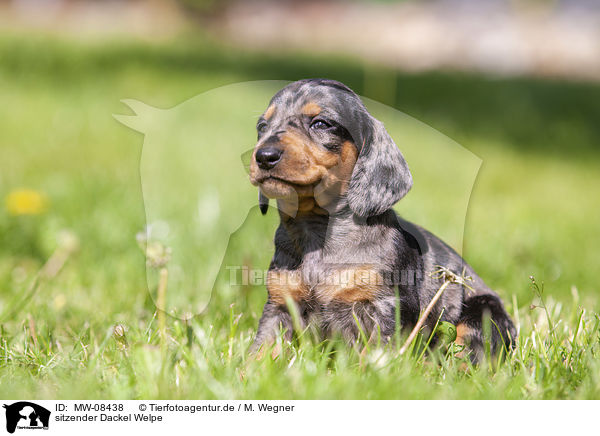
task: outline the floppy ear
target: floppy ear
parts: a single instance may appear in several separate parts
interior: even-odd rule
[[[412,186],[412,176],[405,160],[400,151],[384,127],[383,123],[371,117],[367,133],[364,137],[364,142],[352,174],[347,195],[350,208],[357,216],[366,217],[378,215],[389,209],[398,201],[405,196]]]

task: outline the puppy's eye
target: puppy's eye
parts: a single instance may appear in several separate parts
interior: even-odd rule
[[[310,128],[316,130],[323,130],[327,129],[331,127],[331,124],[327,123],[326,121],[320,120],[316,120],[311,123]]]
[[[264,133],[267,129],[267,127],[268,127],[266,123],[263,122],[257,125],[257,130],[259,134],[260,134]]]

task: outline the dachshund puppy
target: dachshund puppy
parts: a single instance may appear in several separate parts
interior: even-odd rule
[[[498,295],[487,286],[455,251],[431,233],[398,217],[391,207],[408,193],[412,185],[412,177],[405,159],[381,123],[370,115],[358,96],[341,82],[323,79],[310,79],[291,83],[276,94],[257,123],[258,139],[250,164],[250,182],[258,187],[261,211],[266,214],[269,199],[276,199],[281,221],[275,236],[275,251],[267,276],[268,297],[251,351],[258,351],[262,345],[272,343],[282,328],[286,339],[292,339],[293,325],[287,304],[296,305],[302,329],[312,323],[326,336],[338,333],[349,342],[357,341],[361,328],[371,339],[379,335],[384,342],[392,337],[398,320],[403,328],[412,327],[443,282],[431,276],[440,265],[459,275],[464,273],[472,278],[470,289],[458,284],[448,286],[425,322],[431,330],[439,318],[457,325],[457,342],[466,345],[474,362],[482,357],[485,341],[482,318],[489,316],[491,351],[496,354],[503,346],[508,350],[514,342],[516,331]]]

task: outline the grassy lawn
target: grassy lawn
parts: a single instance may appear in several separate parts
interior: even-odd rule
[[[600,302],[597,273],[600,257],[597,242],[600,231],[600,161],[600,85],[525,78],[503,79],[453,73],[404,74],[363,64],[353,59],[314,58],[309,55],[247,54],[196,35],[158,45],[132,41],[74,41],[53,37],[3,34],[0,39],[0,197],[25,187],[41,193],[46,208],[34,215],[13,215],[8,204],[0,210],[0,398],[118,398],[475,399],[600,398]],[[112,114],[127,112],[120,100],[130,97],[166,109],[214,87],[251,80],[292,80],[306,77],[327,77],[343,81],[360,94],[392,106],[447,135],[483,159],[467,212],[463,254],[490,286],[498,290],[521,331],[515,354],[497,366],[494,361],[467,370],[451,345],[429,353],[398,356],[398,346],[351,349],[335,341],[317,344],[305,334],[278,359],[248,360],[246,353],[267,296],[263,286],[233,287],[219,280],[206,310],[188,322],[168,317],[162,335],[153,300],[155,289],[146,285],[145,260],[136,242],[136,234],[145,227],[145,213],[139,174],[143,136],[113,120]],[[268,267],[268,249],[276,223],[273,212],[263,221],[252,215],[229,244],[235,257],[260,268]],[[76,247],[62,270],[36,277],[48,258],[59,259],[68,240]],[[532,290],[530,274],[544,287],[543,304]],[[443,210],[430,220],[444,226]],[[203,256],[211,255],[211,246],[197,248]],[[248,145],[254,141],[254,132],[248,131]]]

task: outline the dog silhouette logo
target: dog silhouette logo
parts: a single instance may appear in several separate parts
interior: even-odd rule
[[[270,229],[277,226],[279,215],[271,213],[264,220],[259,211],[266,210],[266,198],[259,199],[257,190],[249,181],[249,170],[256,143],[256,122],[274,94],[290,82],[280,81],[254,81],[228,85],[207,91],[170,108],[157,108],[136,100],[122,100],[132,113],[113,116],[116,120],[143,135],[139,167],[146,225],[138,240],[148,260],[146,264],[147,292],[154,298],[160,279],[157,265],[168,260],[168,288],[178,290],[169,293],[163,301],[154,300],[157,308],[182,319],[204,313],[208,307],[214,290],[219,289],[237,295],[240,276],[245,274],[243,268],[249,264],[267,266],[271,258]],[[401,147],[402,154],[409,163],[415,186],[395,208],[407,220],[417,222],[443,239],[460,254],[462,250],[464,227],[472,189],[482,160],[451,139],[423,123],[393,108],[363,97],[363,101],[373,116],[383,122],[388,133]]]
[[[17,402],[10,405],[2,405],[6,410],[6,428],[9,433],[14,433],[17,428],[22,429],[48,429],[50,416],[51,412],[43,407],[31,402],[21,401],[23,402]]]

